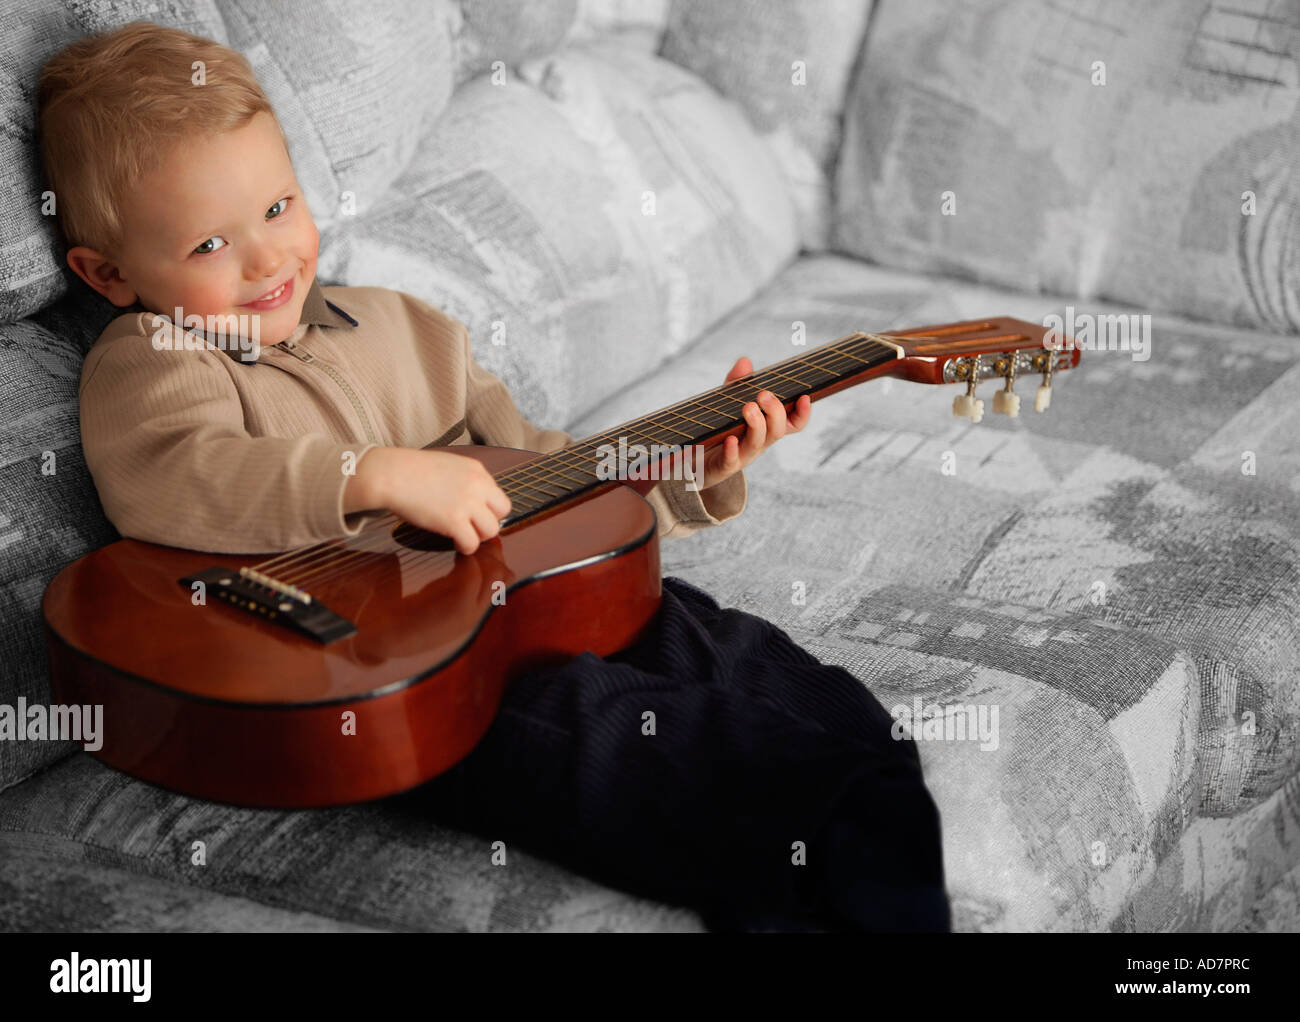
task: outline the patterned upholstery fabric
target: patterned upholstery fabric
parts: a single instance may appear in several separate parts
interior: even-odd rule
[[[322,251],[330,247],[326,241],[351,219],[381,205],[391,184],[410,159],[424,134],[445,108],[451,96],[456,72],[452,35],[454,6],[445,0],[367,0],[363,17],[357,5],[346,0],[291,0],[270,5],[251,0],[215,0],[230,38],[228,45],[246,55],[289,138],[295,170],[322,235]]]
[[[698,931],[704,928],[695,913],[613,891],[517,848],[507,847],[505,865],[492,863],[492,839],[439,827],[421,810],[417,798],[402,796],[335,810],[293,812],[241,809],[188,799],[121,775],[83,754],[68,759],[0,796],[0,862],[15,854],[18,881],[0,881],[0,893],[12,890],[17,900],[0,905],[0,928],[57,929],[60,911],[80,923],[106,917],[112,929],[133,918],[141,929],[154,929],[153,915],[136,905],[137,900],[164,900],[157,915],[179,929],[338,929],[512,931]],[[40,862],[36,878],[25,876],[24,862]],[[97,899],[89,902],[69,894],[69,888]],[[50,903],[42,901],[52,887],[57,893]]]
[[[271,94],[322,233],[321,281],[407,290],[469,324],[477,358],[504,378],[533,421],[586,435],[716,384],[740,354],[761,366],[790,355],[799,326],[813,345],[852,332],[1005,314],[1033,321],[1102,293],[1137,306],[1079,305],[1088,315],[1154,311],[1149,360],[1125,351],[1085,350],[1082,368],[1058,378],[1050,412],[969,423],[951,418],[952,390],[881,381],[818,402],[811,426],[751,465],[748,510],[735,523],[662,547],[664,570],[778,624],[817,657],[848,668],[885,704],[997,708],[996,742],[921,740],[919,753],[941,814],[955,928],[967,930],[1268,930],[1300,927],[1300,685],[1300,456],[1295,449],[1300,368],[1286,232],[1297,207],[1278,159],[1297,78],[1289,57],[1252,70],[1213,41],[1269,19],[1219,24],[1209,6],[1154,4],[1143,17],[1101,0],[1085,9],[970,3],[955,16],[883,0],[857,53],[868,6],[767,4],[750,20],[667,0],[549,0],[545,4],[379,0],[373,22],[340,1],[267,6],[244,0],[169,2],[164,16],[140,0],[24,0],[0,13],[10,47],[3,53],[0,245],[0,602],[0,704],[49,701],[39,599],[60,567],[113,539],[81,457],[75,393],[82,356],[116,311],[69,274],[33,197],[30,90],[41,60],[80,33],[151,16],[244,48]],[[0,742],[0,929],[216,929],[701,930],[694,912],[629,897],[515,848],[507,870],[491,865],[488,839],[439,826],[408,797],[312,813],[241,810],[178,796],[109,770],[72,743]],[[788,91],[791,40],[810,52],[808,92]],[[813,214],[829,173],[837,184],[834,224]],[[851,256],[812,252],[819,222]],[[1109,54],[1107,86],[1086,84],[1097,49]],[[958,216],[940,217],[938,192],[956,191]],[[1245,189],[1260,196],[1257,217],[1239,215]],[[1048,116],[1069,99],[1076,132]],[[860,64],[843,119],[836,97]]]
[[[1158,0],[1136,5],[1106,0],[1075,4],[974,0],[955,9],[941,0],[882,0],[845,116],[844,156],[838,169],[835,249],[892,266],[957,274],[1025,290],[1107,298],[1206,320],[1290,332],[1300,327],[1296,117],[1300,95],[1295,7],[1261,0],[1236,4]],[[941,212],[948,192],[955,200],[955,215]],[[1104,63],[1105,85],[1097,77],[1097,61]]]
[[[0,932],[29,931],[78,933],[113,931],[185,932],[193,930],[259,932],[363,932],[372,929],[304,912],[297,912],[202,888],[187,882],[163,880],[105,864],[112,855],[95,848],[38,835],[0,833],[0,858],[5,868],[0,874]]]
[[[840,140],[840,121],[850,75],[859,53],[873,0],[816,0],[794,4],[778,0],[712,0],[708,4],[677,0],[672,4],[661,50],[663,56],[692,70],[742,107],[766,144],[769,156],[785,173],[798,207],[803,248],[814,251],[827,248],[831,216],[830,179]]]
[[[671,0],[578,0],[577,10],[567,41],[571,43],[589,41],[595,38],[617,34],[627,42],[632,42],[648,52],[657,52],[661,44]]]
[[[114,0],[110,3],[62,2],[55,0],[24,0],[0,5],[0,35],[6,42],[0,50],[0,195],[0,324],[13,322],[50,304],[68,289],[55,227],[42,212],[44,201],[38,173],[39,159],[35,129],[36,87],[41,67],[52,54],[82,36],[134,20],[154,20],[161,24],[202,35],[228,45],[229,40],[212,0],[175,0],[162,12],[146,0]]]
[[[0,325],[0,393],[4,394],[0,446],[0,618],[7,624],[0,634],[0,704],[16,707],[18,697],[48,705],[49,687],[40,605],[45,588],[62,565],[119,537],[104,515],[83,457],[80,444],[77,390],[83,356],[116,310],[79,284],[65,299],[20,322]],[[36,741],[0,741],[0,790],[80,747],[73,743]]]
[[[459,8],[462,15],[456,37],[456,78],[462,80],[491,69],[494,61],[513,66],[530,57],[544,55],[556,49],[574,27],[578,0],[461,0]]]
[[[796,255],[799,247],[794,209],[783,181],[739,111],[689,73],[624,41],[600,40],[520,64],[519,77],[499,86],[483,76],[463,86],[386,197],[383,209],[356,219],[332,255],[335,276],[348,282],[396,288],[424,298],[468,325],[481,362],[517,392],[520,409],[540,423],[563,423],[649,372],[755,293]]]
[[[951,416],[952,390],[882,380],[817,402],[809,429],[778,444],[750,467],[750,504],[737,522],[664,549],[664,572],[689,579],[721,601],[777,622],[815,656],[853,671],[889,709],[914,703],[999,707],[998,748],[967,741],[921,741],[923,768],[943,818],[945,859],[956,929],[1232,928],[1256,892],[1272,887],[1300,858],[1300,692],[1296,684],[1300,626],[1300,554],[1296,390],[1300,382],[1300,347],[1294,339],[1157,316],[1148,362],[1121,351],[1085,351],[1080,368],[1057,378],[1049,412],[1011,419],[989,413],[978,426]],[[575,425],[584,434],[685,393],[747,353],[759,367],[790,355],[792,322],[804,323],[810,344],[854,332],[975,318],[992,310],[1036,322],[1061,308],[1044,299],[825,256],[802,259],[742,311],[670,365]],[[1257,475],[1242,475],[1242,452],[1256,454]]]

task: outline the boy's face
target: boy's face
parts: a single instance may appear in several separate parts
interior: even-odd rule
[[[68,262],[84,280],[116,305],[126,307],[138,300],[148,310],[175,318],[178,306],[183,316],[258,316],[261,346],[277,344],[296,329],[316,269],[319,235],[297,182],[280,133],[269,114],[259,113],[241,128],[219,135],[198,137],[174,146],[159,169],[142,180],[122,211],[125,238],[123,251],[114,258],[82,246],[69,250]],[[287,285],[275,300],[259,301],[282,285]]]

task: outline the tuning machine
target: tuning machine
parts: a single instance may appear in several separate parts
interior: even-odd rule
[[[984,401],[975,397],[975,390],[979,375],[979,357],[960,359],[953,370],[958,380],[967,382],[967,390],[965,394],[959,394],[953,399],[953,416],[968,418],[973,423],[981,422],[984,410]]]
[[[1053,354],[1049,351],[1043,351],[1033,356],[1031,363],[1034,369],[1043,373],[1043,382],[1037,389],[1034,406],[1035,412],[1042,413],[1050,406],[1051,394],[1051,381],[1053,365]]]
[[[1012,391],[1015,379],[1016,361],[1015,353],[997,357],[993,363],[993,369],[995,374],[1005,379],[1005,386],[1003,390],[996,392],[994,396],[993,409],[995,413],[1005,414],[1011,417],[1018,417],[1020,404],[1020,397]]]

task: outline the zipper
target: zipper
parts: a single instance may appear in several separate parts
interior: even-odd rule
[[[369,441],[377,446],[381,446],[371,426],[369,418],[355,392],[342,376],[332,367],[323,362],[318,362],[310,352],[298,352],[295,347],[287,347],[284,341],[276,345],[305,364],[315,365],[332,378],[349,399],[361,423]]]

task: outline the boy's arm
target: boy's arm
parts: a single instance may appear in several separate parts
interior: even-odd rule
[[[468,330],[461,324],[467,375],[466,414],[468,428],[476,441],[483,444],[548,453],[573,443],[575,438],[563,430],[538,428],[521,415],[508,390],[500,379],[477,363],[473,357]],[[656,484],[645,496],[657,513],[659,538],[678,538],[729,520],[742,512],[747,502],[747,483],[743,471],[705,490],[689,490],[684,479],[665,479]]]
[[[358,532],[364,520],[359,516],[343,514],[346,455],[354,465],[373,444],[342,443],[318,432],[292,438],[253,437],[245,430],[241,401],[227,370],[214,360],[229,357],[216,350],[154,350],[149,335],[130,334],[91,352],[83,369],[80,396],[82,446],[106,515],[124,536],[167,545],[212,552],[247,553],[278,552]]]

